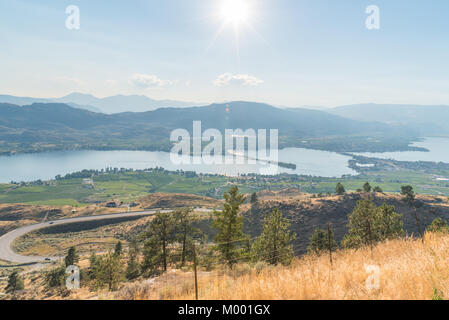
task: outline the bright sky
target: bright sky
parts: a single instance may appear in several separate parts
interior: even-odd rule
[[[386,103],[449,104],[449,0],[420,1],[400,0],[345,0],[135,0],[131,1],[89,0],[9,0],[0,2],[0,94],[40,97],[58,97],[75,91],[93,94],[100,97],[118,94],[143,94],[156,99],[173,99],[198,102],[216,102],[234,100],[250,100],[285,106],[332,106],[366,102]],[[80,12],[80,30],[66,29],[66,8],[70,5],[78,5]],[[365,25],[368,15],[365,11],[368,5],[377,5],[380,10],[380,30],[368,30]]]

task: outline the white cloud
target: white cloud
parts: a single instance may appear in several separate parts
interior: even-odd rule
[[[260,84],[264,83],[264,81],[256,77],[250,75],[244,74],[238,74],[224,73],[212,82],[215,86],[220,87],[232,85],[251,86],[256,86]]]
[[[138,87],[142,88],[161,87],[172,85],[176,83],[176,81],[167,80],[163,80],[156,76],[157,75],[138,74],[134,74],[130,79],[131,83]]]

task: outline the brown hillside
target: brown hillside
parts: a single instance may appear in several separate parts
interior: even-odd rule
[[[293,230],[297,235],[294,245],[300,248],[298,253],[305,253],[310,237],[316,228],[321,228],[327,230],[327,223],[331,223],[337,240],[341,241],[347,232],[348,214],[352,212],[358,201],[365,195],[360,193],[352,193],[341,196],[333,196],[317,198],[313,198],[312,195],[290,190],[286,191],[263,193],[259,194],[259,205],[251,210],[250,205],[244,205],[243,210],[246,232],[256,237],[262,231],[263,219],[274,208],[280,209],[291,221]],[[437,216],[449,221],[449,205],[445,199],[440,197],[418,195],[417,199],[425,205],[417,211],[423,231]],[[413,210],[405,204],[400,195],[375,193],[371,195],[377,206],[385,203],[395,206],[397,212],[403,215],[404,229],[410,235],[419,235]]]
[[[216,199],[207,197],[190,194],[173,194],[159,193],[155,193],[138,199],[138,201],[143,208],[147,209],[151,209],[174,208],[191,207],[214,208],[220,205],[221,201]]]

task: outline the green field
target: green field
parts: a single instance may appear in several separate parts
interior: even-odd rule
[[[191,176],[180,173],[160,170],[148,171],[128,171],[124,170],[116,173],[101,173],[93,176],[94,188],[83,186],[81,178],[71,178],[48,181],[40,184],[32,183],[23,185],[0,184],[0,203],[20,203],[42,205],[56,205],[83,206],[112,199],[129,202],[147,194],[156,192],[171,193],[189,193],[220,198],[232,183],[238,185],[242,192],[249,193],[256,191],[268,189],[276,190],[288,188],[295,188],[305,192],[314,193],[333,193],[337,182],[343,183],[347,191],[357,191],[367,180],[373,186],[380,186],[384,192],[399,192],[402,185],[409,184],[413,186],[418,193],[449,196],[449,182],[436,180],[433,174],[417,171],[405,170],[372,172],[359,175],[340,178],[330,178],[287,175],[269,177],[257,176],[249,178],[245,177],[205,176],[201,175]]]

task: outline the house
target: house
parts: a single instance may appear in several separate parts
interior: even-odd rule
[[[83,180],[82,178],[82,186],[85,188],[95,188],[93,179],[88,178],[84,178]]]

